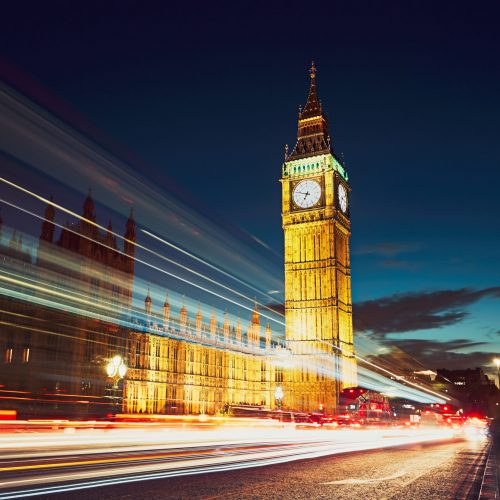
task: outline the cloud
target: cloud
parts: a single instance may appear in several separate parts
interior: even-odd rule
[[[414,252],[421,248],[420,244],[412,243],[403,243],[385,242],[378,244],[361,246],[353,250],[353,254],[358,255],[372,255],[381,256],[387,258],[392,258],[398,255]]]
[[[492,358],[492,353],[478,349],[471,352],[459,352],[463,349],[477,348],[488,344],[485,342],[480,342],[470,341],[466,339],[456,339],[445,342],[440,342],[431,340],[413,339],[392,341],[398,348],[409,353],[424,363],[426,367],[433,369],[445,368],[450,369],[454,369],[473,368],[482,366],[486,370],[490,367],[492,367],[491,373],[493,373]]]
[[[478,290],[466,288],[455,290],[448,290],[429,292],[398,294],[354,304],[353,309],[354,328],[358,331],[369,332],[383,338],[388,334],[440,328],[456,324],[464,320],[469,315],[465,308],[485,297],[491,297],[500,298],[500,286]]]
[[[493,354],[489,351],[483,350],[490,343],[479,341],[474,341],[466,339],[455,339],[441,342],[436,340],[420,339],[394,339],[384,341],[384,348],[372,349],[371,353],[362,354],[378,366],[394,371],[404,371],[409,372],[429,369],[436,370],[440,368],[457,369],[481,367],[491,375],[496,373],[492,362]]]
[[[444,367],[454,369],[480,366],[489,367],[493,356],[491,352],[483,350],[490,343],[465,339],[455,339],[443,342],[421,339],[400,339],[386,338],[390,333],[405,333],[444,327],[456,324],[464,320],[468,315],[466,308],[480,300],[487,297],[500,299],[500,286],[482,289],[465,288],[454,290],[397,294],[359,303],[353,304],[353,314],[354,328],[357,334],[357,350],[366,351],[364,355],[385,364],[389,367],[394,366],[410,369],[418,364],[415,360],[419,360],[423,367],[435,369]],[[284,314],[284,304],[273,304],[271,309]],[[376,346],[384,347],[386,353],[377,354]],[[500,330],[495,330],[494,335],[500,335]],[[363,350],[363,339],[368,342]]]

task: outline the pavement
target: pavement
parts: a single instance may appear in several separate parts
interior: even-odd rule
[[[479,496],[479,500],[496,500],[500,499],[500,421],[497,419],[490,428],[491,440],[491,446],[489,450],[484,472]]]
[[[438,500],[479,498],[485,465],[490,447],[488,441],[471,441],[461,440],[449,443],[409,445],[383,450],[358,452],[268,466],[225,472],[210,473],[131,483],[64,493],[36,498],[79,500],[95,499],[112,500],[198,499],[202,500],[229,499],[288,499],[293,500],[330,499],[397,500],[434,499]]]

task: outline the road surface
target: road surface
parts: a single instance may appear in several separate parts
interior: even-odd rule
[[[165,498],[208,499],[223,498],[330,499],[335,498],[454,499],[477,498],[489,442],[484,439],[455,438],[442,428],[434,431],[389,430],[329,431],[302,431],[282,429],[256,430],[254,437],[248,429],[245,436],[240,430],[222,428],[214,431],[193,432],[127,431],[98,432],[86,431],[79,434],[23,434],[0,440],[2,455],[0,462],[0,498],[25,498],[33,494],[39,498],[70,499],[143,499]]]
[[[44,498],[76,500],[91,499],[109,500],[197,499],[204,500],[227,499],[305,499],[358,499],[371,500],[392,499],[396,500],[435,499],[472,499],[478,496],[485,457],[485,444],[460,441],[446,444],[414,445],[377,451],[359,452],[264,467],[258,467],[236,471],[194,475],[146,482],[137,482],[115,486],[47,496]]]

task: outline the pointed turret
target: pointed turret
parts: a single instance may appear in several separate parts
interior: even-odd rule
[[[47,204],[44,215],[44,220],[42,224],[41,232],[40,237],[40,241],[44,241],[49,243],[53,243],[55,228],[54,223],[55,215],[55,211],[54,207],[52,203],[53,199],[50,195],[50,203]]]
[[[257,302],[255,299],[254,306],[252,316],[251,325],[249,325],[248,338],[249,343],[256,345],[260,345],[260,317],[259,315]]]
[[[187,309],[184,302],[185,298],[183,296],[183,304],[180,310],[179,323],[179,325],[181,333],[186,333],[187,323]]]
[[[260,316],[258,310],[258,305],[256,299],[254,302],[254,307],[252,317],[252,324],[255,325],[260,325]]]
[[[126,230],[124,236],[125,240],[124,245],[124,253],[131,258],[126,258],[127,262],[125,266],[126,270],[132,275],[134,271],[134,257],[135,253],[136,231],[136,225],[134,217],[133,209],[131,207],[129,217],[126,223]]]
[[[227,342],[230,340],[230,332],[229,315],[227,311],[226,311],[224,315],[223,333],[224,337],[224,341]]]
[[[80,223],[80,232],[83,238],[76,237],[72,235],[68,237],[68,244],[73,246],[74,245],[78,248],[78,252],[87,257],[92,258],[96,257],[95,253],[97,248],[95,241],[98,235],[98,230],[95,224],[96,219],[94,203],[92,197],[91,189],[89,187],[89,191],[83,207],[83,219]]]
[[[145,299],[145,312],[147,316],[150,316],[151,314],[152,304],[152,300],[149,287],[148,286],[148,290],[147,295]]]
[[[303,119],[314,117],[322,114],[322,106],[317,94],[316,79],[316,68],[313,60],[309,71],[310,73],[310,87],[308,97],[305,105],[300,114],[300,118]]]
[[[166,298],[163,307],[163,326],[165,330],[168,330],[170,326],[170,305],[168,301],[168,290],[166,293]]]
[[[298,140],[293,150],[290,155],[286,157],[286,161],[324,154],[331,153],[331,144],[328,120],[323,111],[322,106],[317,93],[317,85],[316,68],[313,61],[310,70],[310,87],[308,97],[304,108],[299,111],[298,130]]]
[[[270,323],[268,322],[266,327],[265,334],[265,345],[266,349],[270,349],[271,345],[271,330]]]
[[[212,313],[210,321],[210,336],[215,339],[216,337],[217,329],[217,325],[215,313],[214,309],[212,307]]]
[[[83,210],[83,217],[93,222],[95,222],[95,206],[92,197],[92,193],[90,187],[88,193],[86,200],[85,198],[85,200]]]
[[[202,328],[202,319],[201,306],[199,302],[196,316],[196,327],[195,325],[196,331],[196,335],[201,336]]]
[[[115,238],[113,234],[113,231],[111,219],[110,218],[107,228],[106,237],[106,241],[105,241],[107,246],[112,248],[116,248],[116,242]]]

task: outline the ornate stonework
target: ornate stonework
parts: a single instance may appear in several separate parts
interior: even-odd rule
[[[311,79],[309,96],[306,104],[299,114],[297,143],[290,155],[286,155],[282,173],[282,217],[285,245],[285,310],[287,346],[294,355],[294,368],[286,372],[284,388],[289,406],[301,410],[322,408],[329,412],[333,412],[337,404],[339,388],[356,384],[356,363],[354,357],[349,243],[350,225],[347,197],[349,190],[347,174],[342,160],[335,155],[332,149],[327,120],[317,95],[316,82],[316,69],[313,63],[310,73]],[[307,200],[310,195],[307,180],[312,180],[320,186],[321,195],[312,207],[307,207]],[[339,204],[341,189],[346,195],[345,211]]]

